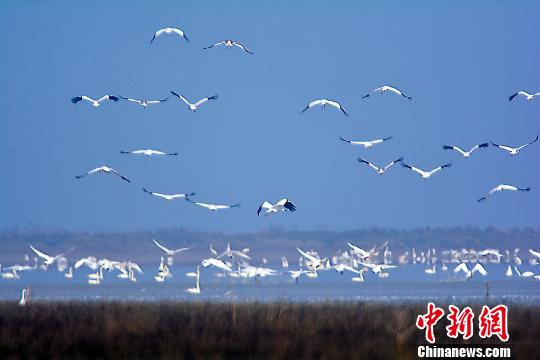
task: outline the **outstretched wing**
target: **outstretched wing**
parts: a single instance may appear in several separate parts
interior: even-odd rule
[[[193,105],[185,98],[180,94],[177,93],[171,90],[171,94],[175,95],[177,97],[183,101],[183,102],[189,106]]]

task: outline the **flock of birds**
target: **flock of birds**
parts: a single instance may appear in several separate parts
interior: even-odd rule
[[[339,272],[349,271],[356,274],[352,281],[364,281],[363,273],[371,272],[382,278],[390,276],[388,270],[397,267],[387,260],[389,251],[386,244],[382,262],[377,260],[381,247],[365,250],[349,242],[349,250],[331,258],[321,258],[316,251],[305,251],[298,248],[300,259],[300,269],[287,271],[295,281],[302,276],[316,278],[318,271],[334,269]],[[230,277],[260,277],[279,275],[278,271],[262,266],[250,265],[249,249],[234,250],[228,245],[225,251],[220,254],[211,246],[212,256],[201,261],[195,272],[186,274],[196,278],[196,287],[185,290],[189,293],[198,295],[201,291],[200,280],[200,266],[217,268]],[[92,271],[88,276],[88,284],[97,285],[102,282],[105,272],[117,272],[117,277],[135,282],[137,273],[142,273],[142,268],[135,262],[100,259],[90,256],[76,261],[65,274],[66,279],[73,279],[73,271],[85,266]],[[367,165],[380,175],[385,174],[390,168],[399,163],[402,167],[415,173],[425,180],[429,179],[435,174],[450,167],[451,163],[443,164],[430,170],[406,163],[402,156],[382,167],[360,157],[357,162]],[[74,104],[86,102],[98,109],[103,103],[124,101],[137,104],[144,108],[169,101],[169,98],[147,100],[111,94],[107,94],[97,99],[84,95],[74,97],[70,100]],[[194,201],[195,192],[168,194],[152,191],[142,187],[145,193],[167,201],[184,200],[212,211],[224,210],[239,207],[240,203],[230,204],[219,204]],[[456,145],[443,145],[443,150],[454,150],[466,159],[471,157],[474,151],[492,146],[504,151],[513,156],[518,155],[522,150],[538,141],[538,135],[534,140],[516,147],[490,142],[478,143],[468,150]],[[170,249],[153,239],[154,244],[163,251],[167,261],[162,257],[154,280],[162,283],[172,276],[170,269],[173,256],[189,249]],[[454,272],[463,272],[468,280],[476,273],[484,275],[488,272],[479,260],[470,270],[467,264],[470,258],[457,256],[463,252],[449,254],[450,258],[449,262],[459,262]],[[296,211],[298,207],[286,197],[275,203],[265,201],[257,208],[257,215]],[[340,111],[345,117],[350,114],[339,101],[323,98],[312,101],[302,109],[301,114],[316,107],[324,109],[328,106]],[[191,112],[197,112],[202,105],[219,99],[217,94],[193,102],[179,92],[171,90],[171,95],[186,106]],[[56,262],[63,269],[67,269],[67,261],[63,253],[55,256],[48,255],[31,246],[32,251],[42,260],[41,268],[46,269]],[[399,88],[389,85],[375,88],[361,98],[366,99],[378,94],[392,94],[408,100],[414,99]],[[77,180],[93,174],[108,174],[113,175],[126,182],[132,181],[111,166],[103,165],[76,176]],[[5,279],[18,279],[20,272],[36,269],[38,265],[37,259],[35,265],[16,265],[1,269],[1,277]],[[164,35],[177,36],[182,41],[190,42],[185,32],[177,27],[167,27],[154,32],[150,45]],[[239,41],[227,39],[202,48],[208,50],[223,46],[227,48],[237,48],[250,55],[255,54]],[[493,194],[503,191],[514,191],[525,192],[530,191],[531,187],[523,187],[500,183],[477,201],[483,201]],[[120,152],[125,155],[158,156],[178,156],[177,152],[168,152],[151,149],[139,149]],[[392,136],[370,140],[339,139],[349,144],[369,148],[391,140]],[[539,94],[519,91],[509,96],[509,102],[521,96],[530,102]],[[483,261],[494,256],[499,260],[503,255],[496,250],[487,250],[478,258]],[[427,257],[433,266],[426,269],[426,274],[434,274],[436,270],[436,257],[434,249]],[[540,259],[540,253],[530,249],[535,265]],[[517,268],[516,255],[514,259],[514,272],[520,276],[528,277]],[[26,303],[30,291],[24,289],[21,302]],[[288,269],[288,261],[283,257],[282,267]],[[416,254],[406,254],[416,261]],[[442,268],[443,272],[447,264],[443,263]],[[531,275],[540,280],[540,275]],[[507,273],[512,271],[510,265]]]
[[[321,271],[334,271],[342,274],[346,272],[354,274],[351,282],[365,282],[364,274],[371,273],[378,278],[388,278],[391,270],[401,266],[421,264],[426,267],[423,272],[430,276],[439,272],[448,272],[450,266],[454,266],[453,271],[456,277],[468,281],[477,274],[484,276],[488,274],[486,264],[508,263],[505,276],[515,276],[540,280],[540,272],[524,271],[519,268],[525,262],[519,255],[519,249],[501,251],[491,248],[481,250],[469,249],[455,249],[438,251],[434,248],[418,252],[414,249],[401,253],[396,257],[389,248],[388,242],[367,249],[349,242],[345,251],[340,250],[331,256],[321,257],[316,250],[304,251],[298,247],[298,269],[291,270],[287,257],[281,257],[281,269],[277,270],[269,267],[267,260],[263,258],[259,265],[253,265],[249,248],[233,249],[229,242],[223,252],[218,252],[211,244],[209,248],[209,256],[201,260],[194,271],[186,273],[185,276],[195,278],[195,287],[185,289],[186,294],[201,294],[200,276],[201,268],[215,268],[214,276],[240,279],[261,278],[272,276],[288,276],[296,283],[302,277],[314,279],[318,277]],[[0,274],[2,279],[17,280],[21,278],[21,273],[40,269],[45,271],[55,264],[59,272],[63,272],[66,279],[71,280],[81,268],[86,268],[85,274],[89,285],[100,285],[104,280],[106,274],[132,282],[137,282],[137,274],[142,274],[144,269],[138,264],[130,260],[125,261],[106,259],[97,259],[94,255],[77,259],[70,266],[65,253],[54,255],[47,254],[30,245],[31,250],[35,253],[34,263],[30,265],[30,257],[25,255],[26,265],[18,264],[3,268],[0,264]],[[153,278],[157,283],[162,283],[173,277],[171,267],[174,263],[174,257],[189,250],[187,247],[172,249],[152,238],[153,244],[162,251],[161,261]],[[532,266],[540,265],[540,251],[529,249],[528,263]],[[20,304],[26,305],[30,295],[30,287],[22,290]]]

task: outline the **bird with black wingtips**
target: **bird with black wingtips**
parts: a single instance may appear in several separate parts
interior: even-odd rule
[[[98,173],[113,174],[117,176],[123,180],[127,182],[130,182],[130,180],[119,173],[114,169],[108,166],[102,166],[91,170],[84,174],[76,176],[77,179],[80,179],[88,175],[94,174]]]
[[[488,194],[478,199],[477,202],[481,202],[485,200],[492,195],[499,192],[504,191],[513,191],[528,192],[532,189],[530,187],[524,188],[520,188],[513,185],[505,184],[500,184],[490,190]]]
[[[119,98],[135,103],[139,104],[141,107],[146,108],[150,105],[158,104],[164,102],[168,101],[168,98],[153,100],[142,99],[128,98],[130,97],[119,96]]]
[[[229,40],[224,40],[209,46],[203,48],[204,50],[213,48],[217,46],[224,45],[228,48],[233,48],[231,47],[235,46],[241,49],[250,54],[253,54],[253,52],[244,46],[244,45],[239,42],[233,40],[227,39]]]
[[[513,94],[509,97],[509,101],[511,101],[519,95],[525,97],[527,101],[531,101],[534,100],[535,97],[540,95],[540,92],[532,94],[522,90],[519,91]]]
[[[412,101],[412,97],[409,96],[399,89],[395,87],[388,85],[384,85],[373,90],[362,97],[362,99],[368,98],[369,97],[373,94],[378,93],[383,94],[387,92],[390,92],[401,96],[406,98]]]
[[[178,27],[166,27],[168,28],[163,28],[156,31],[153,36],[150,42],[151,45],[155,39],[163,34],[175,34],[186,40],[187,42],[191,41],[189,39],[183,30]]]
[[[114,95],[107,94],[96,100],[85,95],[77,96],[72,98],[71,101],[74,105],[83,100],[87,101],[95,108],[99,107],[103,101],[107,100],[111,100],[115,102],[119,102],[119,97],[118,97]]]
[[[280,212],[287,211],[293,212],[297,210],[297,206],[287,199],[285,198],[286,199],[281,199],[281,200],[274,204],[269,203],[268,201],[264,201],[259,207],[257,211],[257,212],[258,217],[263,209],[267,212],[266,213],[267,216],[271,214]]]
[[[180,155],[177,152],[173,153],[164,152],[162,151],[150,149],[138,149],[140,150],[126,151],[122,151],[119,153],[124,154],[140,155],[149,156],[176,156]]]
[[[491,141],[491,144],[494,146],[506,151],[512,156],[518,155],[521,150],[537,142],[539,138],[538,134],[535,139],[530,142],[525,144],[518,147],[512,147],[507,145],[497,144]]]
[[[361,158],[358,158],[358,162],[363,163],[368,165],[375,170],[378,174],[382,175],[391,167],[395,164],[403,161],[403,157],[400,157],[400,158],[393,161],[383,167],[380,167],[372,163]]]
[[[189,196],[194,196],[197,194],[193,192],[191,193],[184,193],[168,194],[164,194],[150,191],[145,188],[143,188],[143,192],[144,192],[157,197],[165,200],[170,201],[178,199],[188,199]]]
[[[470,158],[471,154],[478,149],[482,148],[486,148],[489,147],[489,143],[480,143],[482,144],[478,144],[474,145],[469,151],[464,150],[458,146],[454,145],[443,145],[442,149],[447,150],[455,150],[461,154],[464,158]]]
[[[218,95],[217,94],[209,97],[206,97],[194,103],[192,103],[185,98],[184,96],[173,91],[171,91],[171,93],[183,101],[188,107],[191,111],[196,112],[199,106],[205,103],[210,100],[214,100],[218,99]]]
[[[334,100],[324,99],[318,99],[309,103],[301,112],[302,113],[311,108],[315,106],[321,106],[322,109],[325,109],[327,105],[329,105],[338,109],[346,116],[348,116],[348,113],[343,107],[340,103]]]
[[[414,166],[411,166],[402,162],[402,167],[412,170],[414,172],[418,173],[422,178],[426,180],[430,178],[433,175],[443,169],[450,167],[453,164],[449,163],[445,164],[438,167],[430,171],[426,171]]]
[[[346,139],[342,137],[340,137],[340,141],[341,140],[348,143],[352,145],[360,145],[366,147],[364,148],[369,148],[373,146],[373,145],[380,144],[393,138],[393,136],[390,136],[385,138],[372,140],[366,140],[362,141],[358,140],[354,140]]]

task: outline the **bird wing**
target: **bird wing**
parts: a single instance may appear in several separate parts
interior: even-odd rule
[[[185,251],[189,250],[191,248],[185,247],[187,248],[181,248],[173,250],[171,251],[175,254]]]
[[[378,171],[380,170],[379,167],[378,167],[370,162],[361,158],[358,158],[358,162],[364,163],[368,165],[375,170]]]
[[[302,111],[303,112],[309,108],[322,104],[323,100],[321,99],[317,99],[319,100],[315,100],[309,103]]]
[[[306,253],[299,248],[297,248],[297,251],[303,256],[309,260],[313,262],[316,262],[320,260],[311,255]]]
[[[170,30],[174,33],[178,34],[180,36],[185,39],[185,40],[189,42],[190,41],[186,35],[185,32],[178,28],[171,28]]]
[[[479,272],[481,275],[486,276],[487,274],[487,272],[483,265],[480,263],[476,263],[476,264],[471,271],[472,273],[477,272]]]
[[[153,239],[152,240],[156,246],[157,246],[165,252],[168,253],[172,251],[170,250],[156,241],[157,240]]]
[[[532,141],[517,148],[519,150],[520,150],[528,146],[533,144],[538,141],[539,137],[537,134],[537,137]]]
[[[393,161],[384,167],[385,172],[388,168],[389,168],[393,166],[395,163],[400,162],[403,160],[403,157],[402,157],[398,159]]]
[[[177,93],[173,91],[171,91],[171,95],[172,94],[178,97],[179,98],[189,106],[193,105],[185,98],[180,94]]]
[[[49,260],[53,258],[53,257],[43,253],[36,249],[31,245],[30,244],[30,248],[40,257],[44,259]]]
[[[461,263],[454,269],[454,273],[459,273],[457,272],[462,271],[466,273],[470,273],[470,272],[466,264],[465,263]]]
[[[253,52],[248,49],[243,45],[242,44],[235,41],[233,41],[233,45],[237,46],[238,47],[251,54],[253,54]]]
[[[207,47],[203,47],[203,49],[209,49],[214,47],[217,46],[225,44],[225,41],[221,41],[219,42],[214,44]]]
[[[297,206],[293,204],[293,203],[288,200],[284,203],[283,207],[291,212],[293,212],[297,210]]]
[[[119,173],[114,169],[112,168],[110,168],[110,171],[114,174],[119,177],[123,180],[127,182],[129,182],[131,181]]]
[[[348,114],[342,106],[341,104],[336,101],[332,100],[328,100],[327,102],[328,104],[337,108],[340,110],[347,116]]]

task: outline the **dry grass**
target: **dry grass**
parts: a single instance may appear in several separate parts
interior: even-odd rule
[[[202,358],[254,358],[309,359],[416,358],[417,344],[424,344],[423,335],[414,325],[417,315],[425,311],[425,305],[413,305],[354,303],[327,303],[317,304],[283,303],[244,304],[224,303],[125,303],[118,302],[93,303],[35,303],[23,308],[13,303],[0,303],[0,358],[103,359],[144,358],[179,359]],[[535,319],[540,319],[540,306],[510,306],[509,317],[512,353],[515,358],[539,358],[539,344],[540,326]],[[452,343],[444,334],[444,325],[440,322],[437,333],[437,344]],[[483,340],[475,336],[467,344],[501,344],[497,339]],[[478,315],[478,307],[472,307]]]

